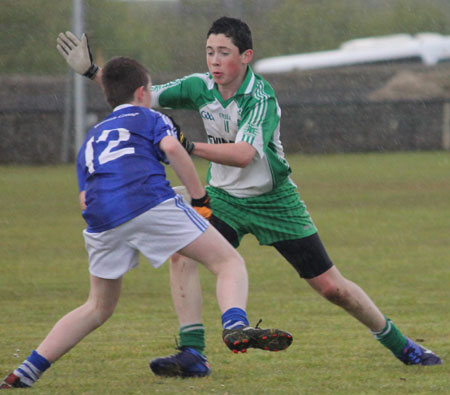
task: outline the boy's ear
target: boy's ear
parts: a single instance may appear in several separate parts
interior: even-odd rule
[[[134,93],[134,97],[136,101],[141,102],[143,99],[145,87],[143,86],[141,86],[137,88]]]
[[[251,49],[247,49],[247,50],[243,52],[241,56],[242,56],[243,62],[246,64],[250,63],[253,57],[253,50]]]

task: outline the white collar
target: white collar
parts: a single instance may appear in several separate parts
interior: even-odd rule
[[[134,106],[131,104],[124,104],[120,105],[114,108],[113,111],[114,112],[120,110],[124,108],[130,107]]]

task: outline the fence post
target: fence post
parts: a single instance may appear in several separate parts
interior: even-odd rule
[[[450,150],[450,103],[448,102],[444,102],[443,107],[442,131],[442,148],[445,150]]]

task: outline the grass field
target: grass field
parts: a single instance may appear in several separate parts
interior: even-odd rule
[[[253,325],[263,317],[262,327],[277,326],[293,332],[294,344],[287,350],[277,354],[252,349],[246,354],[233,355],[221,341],[220,313],[216,304],[214,277],[201,270],[204,293],[204,320],[207,332],[207,352],[213,371],[210,377],[202,379],[166,379],[155,377],[148,368],[150,358],[173,353],[178,327],[168,288],[168,264],[155,271],[144,261],[125,277],[121,300],[114,316],[53,366],[28,394],[172,394],[176,393],[233,394],[411,394],[450,393],[450,154],[442,152],[316,156],[288,155],[302,197],[306,202],[331,257],[343,273],[363,287],[385,314],[392,318],[403,332],[438,353],[445,363],[437,367],[406,367],[372,338],[368,330],[338,308],[323,300],[308,287],[273,249],[258,246],[253,236],[247,236],[239,250],[247,261],[250,278],[249,317]],[[4,376],[18,365],[39,343],[58,318],[85,301],[88,291],[87,260],[81,233],[84,223],[79,212],[75,173],[72,166],[42,167],[2,167],[0,172],[0,376]],[[198,169],[204,174],[207,163],[198,161]]]

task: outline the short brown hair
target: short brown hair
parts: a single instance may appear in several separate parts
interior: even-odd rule
[[[147,69],[137,61],[133,59],[125,57],[114,57],[106,63],[102,70],[102,82],[104,94],[107,101],[113,108],[119,105],[128,103],[133,100],[133,96],[136,89],[142,86],[147,86],[150,81],[150,75]]]
[[[252,34],[250,28],[246,23],[239,19],[224,16],[214,21],[207,34],[207,38],[212,34],[218,35],[219,34],[223,34],[227,37],[231,39],[233,44],[238,47],[240,55],[247,50],[253,48],[252,38]]]

